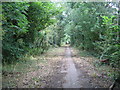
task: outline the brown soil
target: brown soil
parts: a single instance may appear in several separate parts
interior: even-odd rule
[[[78,55],[78,51],[74,49],[67,46],[63,46],[65,47],[56,48],[50,51],[50,50],[45,54],[43,55],[42,60],[43,58],[45,59],[45,63],[40,62],[36,64],[38,68],[33,71],[28,72],[28,73],[18,75],[21,77],[17,78],[14,76],[12,77],[14,77],[16,81],[14,86],[4,85],[2,86],[5,87],[10,87],[15,88],[13,87],[22,88],[93,88],[106,87],[106,88],[110,86],[111,85],[111,81],[109,79],[106,75],[104,75],[95,69],[95,67],[89,62],[95,58],[89,57],[81,57]],[[3,77],[4,83],[10,81],[10,75],[3,75]],[[41,56],[36,56],[35,58],[41,60]],[[31,70],[32,66],[29,70]],[[13,79],[11,76],[11,80]]]

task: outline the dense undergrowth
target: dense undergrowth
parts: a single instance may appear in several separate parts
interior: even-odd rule
[[[86,51],[98,58],[98,64],[100,63],[104,65],[105,63],[110,65],[113,68],[117,68],[116,74],[112,74],[114,78],[119,77],[120,73],[119,69],[120,63],[120,7],[118,2],[88,2],[90,3],[84,2],[71,2],[66,4],[67,8],[66,12],[65,12],[67,16],[64,16],[64,22],[66,22],[66,24],[64,28],[67,33],[70,37],[70,40],[71,46],[74,46],[81,50]],[[107,62],[104,61],[106,60]],[[102,61],[104,62],[101,62]]]
[[[58,36],[57,38],[58,31],[57,33],[57,29],[54,29],[55,23],[60,22],[55,17],[61,13],[61,11],[59,7],[56,7],[54,3],[44,2],[27,2],[29,3],[23,2],[3,2],[2,5],[2,27],[3,31],[2,36],[3,36],[2,41],[2,52],[3,58],[2,63],[11,63],[15,62],[21,58],[25,57],[27,55],[31,55],[45,52],[50,46],[51,45],[57,45],[59,40]]]
[[[113,68],[117,68],[115,72],[116,73],[111,74],[113,78],[116,78],[120,76],[119,65],[120,67],[120,4],[117,2],[79,2],[58,3],[46,2],[3,2],[2,5],[2,45],[2,53],[3,59],[2,61],[3,65],[11,64],[16,64],[16,62],[21,62],[27,56],[27,57],[41,54],[45,52],[50,48],[48,47],[57,47],[62,45],[60,44],[66,44],[70,43],[71,45],[76,47],[81,50],[81,49],[87,52],[88,52],[98,58],[98,62],[94,64],[99,67],[103,64],[103,65],[106,63],[100,63],[101,60],[105,60],[105,59],[109,60],[109,65]]]

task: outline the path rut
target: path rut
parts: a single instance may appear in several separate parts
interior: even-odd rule
[[[69,47],[67,47],[65,51],[65,56],[64,61],[66,65],[66,73],[67,73],[65,77],[64,76],[65,82],[63,84],[63,88],[81,88],[82,87],[79,82],[78,79],[79,81],[77,70],[74,63],[73,62],[72,58],[71,57],[71,52]],[[62,69],[62,71],[63,71],[63,70]]]

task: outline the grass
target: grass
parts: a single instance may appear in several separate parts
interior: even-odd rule
[[[2,84],[3,82],[3,87],[12,87],[14,88],[17,84],[19,81],[17,81],[17,79],[20,80],[22,76],[26,74],[28,72],[32,72],[33,70],[33,72],[38,70],[38,69],[42,68],[42,66],[48,65],[48,62],[47,57],[48,59],[54,57],[55,54],[56,56],[58,52],[59,53],[61,54],[61,52],[64,52],[64,49],[58,48],[50,48],[45,54],[41,55],[42,54],[34,55],[29,56],[31,55],[29,55],[25,57],[20,59],[20,60],[13,64],[7,65],[9,64],[7,64],[2,67],[2,71],[6,73],[3,75],[3,80]],[[38,81],[37,78],[39,77],[34,78],[36,77],[32,78],[33,81]],[[21,74],[18,74],[19,72]],[[16,73],[17,71],[18,73]]]
[[[92,56],[89,52],[81,50],[80,49],[79,54],[80,56],[84,57],[88,57]]]
[[[13,64],[8,64],[10,65],[7,64],[2,67],[2,70],[4,74],[2,78],[3,80],[2,81],[3,87],[15,87],[16,84],[17,86],[16,82],[17,84],[17,79],[20,78],[22,77],[20,76],[22,76],[28,72],[31,72],[40,68],[41,67],[37,65],[40,63],[46,63],[46,59],[41,55],[40,57],[40,55],[36,57],[30,56],[31,57],[27,56],[25,57],[20,59],[19,62],[17,62]]]
[[[27,57],[27,56],[23,58],[17,62],[13,64],[8,64],[10,65],[7,64],[2,67],[2,71],[13,72],[26,72],[26,70],[32,67],[35,68],[37,67],[37,63],[41,62],[44,63],[47,61],[41,56],[42,57],[38,56],[37,58],[32,57],[34,56]]]
[[[103,73],[112,79],[114,79],[118,73],[118,69],[116,68],[111,67],[110,65],[102,64],[100,63],[98,57],[97,58],[94,54],[93,56],[93,53],[87,51],[81,50],[79,50],[79,55],[83,57],[90,58],[88,57],[92,58],[91,57],[93,58],[91,62],[90,63],[95,67],[97,71]],[[92,74],[95,76],[97,75]]]

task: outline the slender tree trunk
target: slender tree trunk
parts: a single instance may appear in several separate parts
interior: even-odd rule
[[[118,24],[120,27],[120,0],[118,3]]]
[[[120,42],[120,0],[118,3],[118,25],[119,31],[118,29],[119,36],[118,34],[119,38],[118,42]]]

